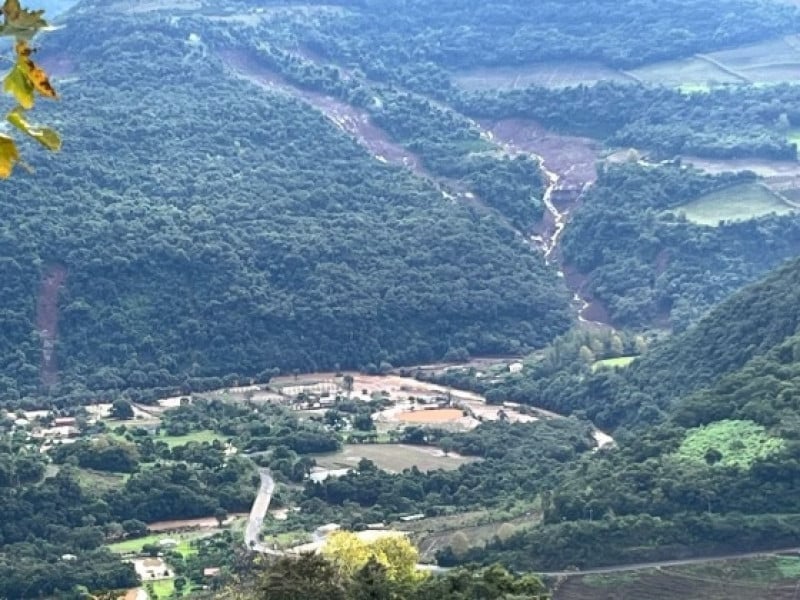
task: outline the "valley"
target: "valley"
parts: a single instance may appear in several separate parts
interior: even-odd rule
[[[799,387],[800,172],[796,73],[800,67],[800,8],[775,2],[675,0],[652,3],[489,2],[412,0],[309,2],[171,0],[143,2],[47,2],[62,26],[36,39],[35,55],[64,98],[35,108],[65,139],[60,155],[23,151],[34,172],[15,171],[0,202],[0,332],[0,596],[6,598],[159,598],[308,600],[518,598],[528,600],[790,598],[797,592],[800,534]]]

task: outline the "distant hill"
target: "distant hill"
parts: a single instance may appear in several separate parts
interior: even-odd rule
[[[739,370],[755,357],[767,355],[797,333],[800,322],[800,260],[795,259],[786,263],[761,280],[748,286],[714,309],[693,328],[660,344],[633,364],[626,374],[632,382],[644,390],[656,391],[661,402],[671,401],[714,384],[723,376]]]
[[[587,567],[797,546],[800,535],[800,331],[800,260],[793,260],[723,303],[687,332],[661,343],[624,370],[599,372],[574,379],[556,379],[562,386],[574,385],[574,397],[581,398],[587,411],[617,425],[615,447],[560,473],[560,482],[544,500],[544,524],[457,558],[446,552],[441,557],[449,562],[500,561],[520,569],[562,569],[570,565]]]

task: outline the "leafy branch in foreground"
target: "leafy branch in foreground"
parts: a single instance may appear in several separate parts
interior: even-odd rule
[[[15,56],[13,65],[3,78],[3,90],[14,98],[18,105],[6,114],[7,121],[14,127],[35,140],[51,151],[58,151],[61,147],[60,136],[52,129],[32,124],[24,116],[34,107],[36,94],[56,100],[58,95],[45,71],[32,60],[33,49],[28,42],[39,32],[49,27],[41,10],[30,11],[21,7],[19,0],[5,0],[2,8],[3,22],[0,26],[0,36],[15,37],[14,52]],[[0,178],[9,178],[16,163],[23,165],[15,140],[10,135],[0,134]]]

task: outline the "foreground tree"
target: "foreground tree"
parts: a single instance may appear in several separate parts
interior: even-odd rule
[[[32,124],[27,120],[26,115],[34,106],[36,95],[54,99],[59,96],[52,85],[46,72],[31,59],[34,50],[29,42],[39,32],[47,29],[48,25],[43,16],[44,11],[40,10],[31,11],[21,7],[19,0],[5,0],[2,9],[3,23],[0,27],[0,36],[15,38],[12,66],[3,78],[3,90],[15,99],[16,105],[6,114],[6,120],[13,126],[51,151],[58,151],[61,147],[61,139],[53,129]],[[26,166],[21,160],[17,144],[11,136],[0,133],[0,178],[8,178],[11,174],[16,163]]]
[[[323,555],[333,562],[344,575],[351,577],[371,562],[377,563],[385,569],[387,577],[392,581],[405,582],[411,582],[420,580],[424,577],[416,568],[419,558],[419,554],[415,547],[403,536],[382,538],[371,543],[363,542],[355,533],[340,531],[331,535],[323,549]]]

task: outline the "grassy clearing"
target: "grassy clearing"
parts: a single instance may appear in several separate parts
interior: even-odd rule
[[[743,221],[757,218],[770,214],[784,215],[794,212],[795,208],[787,204],[785,200],[764,186],[757,183],[747,183],[726,188],[703,196],[676,209],[674,213],[682,214],[690,221],[697,224],[709,226],[717,226],[720,221]]]
[[[666,85],[683,89],[687,86],[700,86],[704,89],[727,83],[741,83],[741,80],[707,61],[697,58],[666,61],[651,64],[629,71],[632,76],[647,83]]]
[[[777,568],[783,578],[790,579],[800,579],[800,557],[796,556],[782,556],[774,559],[776,568]]]
[[[160,435],[155,438],[168,444],[170,448],[192,442],[201,443],[206,442],[211,443],[215,440],[225,441],[225,436],[212,431],[204,430],[189,433],[185,435],[179,436]]]
[[[792,128],[787,134],[787,141],[790,143],[796,143],[800,148],[800,128]]]
[[[460,465],[477,460],[470,457],[463,457],[441,456],[436,448],[414,446],[399,444],[359,444],[355,445],[345,445],[339,452],[315,456],[318,466],[327,469],[336,469],[355,468],[362,457],[373,461],[379,468],[392,472],[398,472],[416,465],[421,471],[427,471],[439,469],[450,470],[457,469]]]
[[[592,370],[595,371],[602,368],[622,368],[626,367],[635,360],[638,356],[624,356],[620,357],[599,360],[592,364]]]
[[[97,471],[91,469],[81,468],[76,468],[75,472],[79,485],[85,490],[95,494],[100,494],[112,490],[117,489],[125,483],[130,475],[128,474],[119,474]]]
[[[769,435],[764,427],[751,421],[743,420],[723,420],[701,427],[690,429],[675,455],[680,460],[696,462],[705,462],[707,452],[711,449],[717,450],[723,456],[717,464],[724,466],[735,466],[747,468],[758,459],[768,456],[780,450],[784,444],[784,440]]]
[[[750,44],[727,50],[709,53],[708,56],[733,69],[753,69],[761,66],[791,63],[800,61],[800,51],[783,37],[755,44]]]
[[[686,94],[699,93],[707,93],[711,91],[711,86],[707,84],[701,83],[683,83],[678,86],[680,91]]]
[[[174,579],[162,579],[147,583],[145,590],[151,585],[153,594],[150,599],[153,600],[153,596],[158,599],[174,597],[175,592]],[[182,596],[186,596],[189,592],[188,585],[183,591]]]
[[[631,81],[624,74],[598,63],[586,61],[568,61],[564,62],[545,62],[519,67],[484,68],[454,73],[453,79],[457,85],[467,90],[513,89],[536,85],[553,88],[567,87],[583,84],[590,85],[602,80],[611,81]]]
[[[185,557],[196,554],[197,550],[190,545],[192,541],[208,535],[208,533],[198,532],[190,532],[192,533],[173,534],[167,533],[150,535],[139,538],[127,540],[110,544],[107,547],[113,552],[121,554],[128,554],[141,552],[143,546],[150,544],[157,544],[164,539],[172,539],[178,542],[177,546],[174,549]]]

